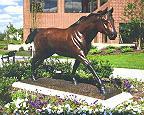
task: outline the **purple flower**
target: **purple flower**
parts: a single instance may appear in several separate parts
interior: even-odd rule
[[[42,102],[41,100],[37,99],[33,101],[29,101],[29,104],[33,107],[37,109],[39,109],[43,107],[43,106],[47,104],[47,102]]]
[[[99,101],[97,100],[92,103],[95,104]]]
[[[124,80],[124,88],[128,89],[128,91],[131,87],[131,85],[129,81],[128,80]]]

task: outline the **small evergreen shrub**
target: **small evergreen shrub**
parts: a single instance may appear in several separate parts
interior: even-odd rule
[[[21,47],[20,46],[19,51],[25,51],[23,47]]]
[[[116,49],[116,47],[112,46],[107,46],[106,49]]]
[[[45,65],[49,65],[47,69],[49,69],[52,74],[56,74],[58,72],[59,74],[59,72],[63,74],[67,74],[67,75],[71,74],[72,64],[72,63],[68,61],[68,59],[63,60],[62,58],[62,60],[57,58],[53,59],[46,60]]]
[[[105,52],[106,54],[110,54],[116,52],[116,47],[112,46],[107,46]]]
[[[132,50],[134,49],[128,46],[122,46],[124,47],[120,47],[122,48],[120,49],[122,53],[130,52],[134,51]]]
[[[8,102],[11,101],[9,94],[9,88],[14,81],[15,83],[16,79],[14,78],[7,78],[1,75],[0,76],[0,106],[2,106]]]
[[[94,54],[98,54],[102,52],[102,51],[96,48],[93,48],[88,52],[93,55]]]
[[[112,74],[113,70],[112,65],[107,61],[99,61],[99,62],[95,60],[91,60],[91,65],[92,65],[94,69],[101,78],[110,78],[108,77]],[[88,69],[82,64],[80,64],[80,67],[78,69],[78,73],[82,75],[81,72],[81,71],[85,72],[85,74],[83,73],[84,76],[80,76],[82,77],[86,77],[87,75],[88,78],[92,77],[92,75]]]
[[[108,49],[104,52],[106,52],[106,54],[110,54],[115,52],[117,50],[115,49]]]
[[[28,61],[24,61],[18,62],[18,61],[14,63],[10,62],[11,63],[6,62],[2,64],[2,67],[0,67],[0,75],[5,77],[8,78],[16,78],[18,80],[24,79],[29,77],[31,74],[30,63]]]

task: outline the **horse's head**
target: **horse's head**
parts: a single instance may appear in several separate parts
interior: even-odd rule
[[[100,24],[101,31],[100,32],[105,34],[110,38],[108,39],[113,40],[117,37],[117,33],[115,28],[114,21],[112,13],[113,13],[113,8],[112,8],[109,10],[107,10],[107,7],[105,10],[98,12],[100,14],[100,18],[99,18],[101,23]]]
[[[106,9],[102,11],[98,11],[97,13],[92,13],[87,16],[93,18],[92,21],[93,19],[93,23],[95,23],[97,27],[96,27],[98,31],[102,33],[107,35],[111,40],[113,40],[117,37],[117,33],[115,29],[113,15],[112,17],[113,9],[112,7],[109,11],[108,8],[106,8]]]

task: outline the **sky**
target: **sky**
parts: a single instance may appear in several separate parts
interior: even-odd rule
[[[0,0],[0,33],[2,33],[6,30],[6,26],[10,23],[11,23],[13,24],[15,28],[22,28],[23,26],[23,0]]]

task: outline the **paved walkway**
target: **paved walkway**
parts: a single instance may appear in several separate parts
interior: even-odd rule
[[[140,81],[140,80],[144,81],[144,70],[134,69],[118,68],[114,68],[113,75],[114,77],[118,77],[127,78],[136,79]]]

